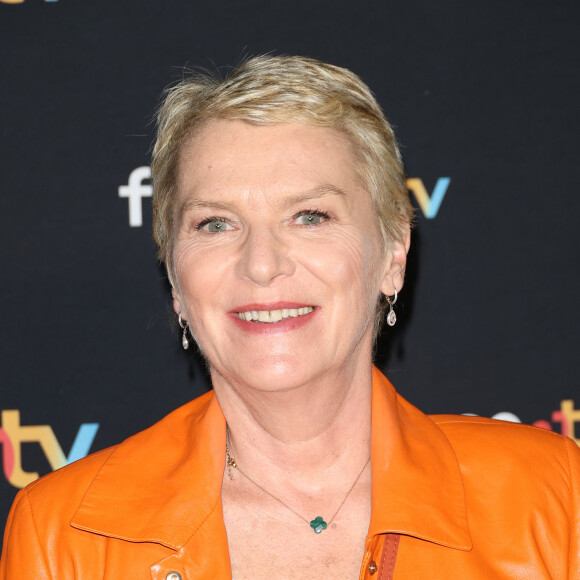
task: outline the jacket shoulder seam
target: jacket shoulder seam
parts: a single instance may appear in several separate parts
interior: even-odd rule
[[[537,433],[544,433],[546,436],[556,438],[556,440],[560,440],[564,437],[559,433],[547,429],[543,429],[536,426],[523,423],[513,422],[494,419],[487,417],[478,417],[466,416],[465,418],[457,417],[439,419],[437,415],[429,415],[437,426],[449,425],[452,424],[475,425],[483,427],[506,428],[512,428],[523,429]],[[474,422],[472,419],[476,419]]]
[[[110,455],[118,445],[115,445],[93,452],[89,455],[74,462],[52,471],[40,477],[27,485],[25,489],[27,492],[32,490],[36,487],[51,479],[60,477],[61,470],[65,469],[77,462],[86,462],[92,460],[96,460],[99,456],[106,455]],[[102,461],[97,471],[100,471],[102,464],[106,460],[106,456]]]

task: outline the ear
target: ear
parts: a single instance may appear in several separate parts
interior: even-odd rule
[[[400,293],[404,283],[404,275],[411,237],[409,228],[407,228],[403,240],[392,243],[390,248],[387,252],[387,260],[385,266],[385,270],[381,286],[381,292],[387,296],[391,296],[395,294],[395,290]]]
[[[182,303],[181,298],[178,292],[175,288],[172,288],[172,294],[173,308],[176,314],[178,315],[182,313]]]

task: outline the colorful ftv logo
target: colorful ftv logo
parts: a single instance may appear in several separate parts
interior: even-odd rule
[[[51,427],[47,425],[23,426],[20,422],[20,412],[16,410],[4,410],[1,414],[0,439],[2,446],[2,458],[3,470],[5,477],[10,484],[18,488],[24,487],[39,477],[39,473],[24,471],[21,459],[21,443],[39,443],[52,469],[57,469],[86,456],[89,452],[99,427],[99,423],[84,423],[80,427],[67,457],[63,451]]]
[[[143,223],[142,202],[143,198],[152,196],[151,171],[150,166],[142,166],[135,169],[130,173],[127,185],[123,185],[118,188],[118,197],[127,198],[129,205],[129,227],[141,227]],[[451,182],[450,177],[439,177],[430,196],[421,178],[408,178],[406,182],[407,187],[414,195],[426,219],[432,219],[436,217]]]

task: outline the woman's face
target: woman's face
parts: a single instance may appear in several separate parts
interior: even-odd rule
[[[380,291],[393,295],[393,277],[404,268],[405,248],[396,246],[386,253],[371,200],[355,170],[355,157],[348,139],[332,129],[292,124],[257,126],[240,121],[218,120],[212,121],[181,151],[176,212],[177,230],[174,248],[175,275],[174,308],[189,324],[193,334],[213,370],[234,384],[248,384],[264,390],[287,389],[353,365],[370,363],[375,308]]]

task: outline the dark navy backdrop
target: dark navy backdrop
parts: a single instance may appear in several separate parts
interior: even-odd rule
[[[244,55],[270,51],[305,54],[354,69],[370,84],[398,132],[418,213],[406,287],[398,303],[399,325],[383,334],[376,359],[405,397],[428,412],[512,413],[511,418],[570,433],[580,416],[580,386],[576,371],[578,348],[578,183],[578,4],[572,0],[545,2],[509,0],[468,3],[457,0],[392,2],[221,0],[203,4],[184,0],[127,2],[53,0],[0,1],[0,248],[1,270],[0,397],[1,425],[0,526],[19,486],[65,461],[114,443],[147,426],[208,387],[201,366],[190,353],[183,353],[170,309],[168,285],[153,250],[148,180],[133,180],[133,221],[142,206],[142,226],[129,226],[129,199],[118,195],[134,169],[148,165],[153,131],[151,119],[163,88],[183,75],[184,67],[233,65]]]

